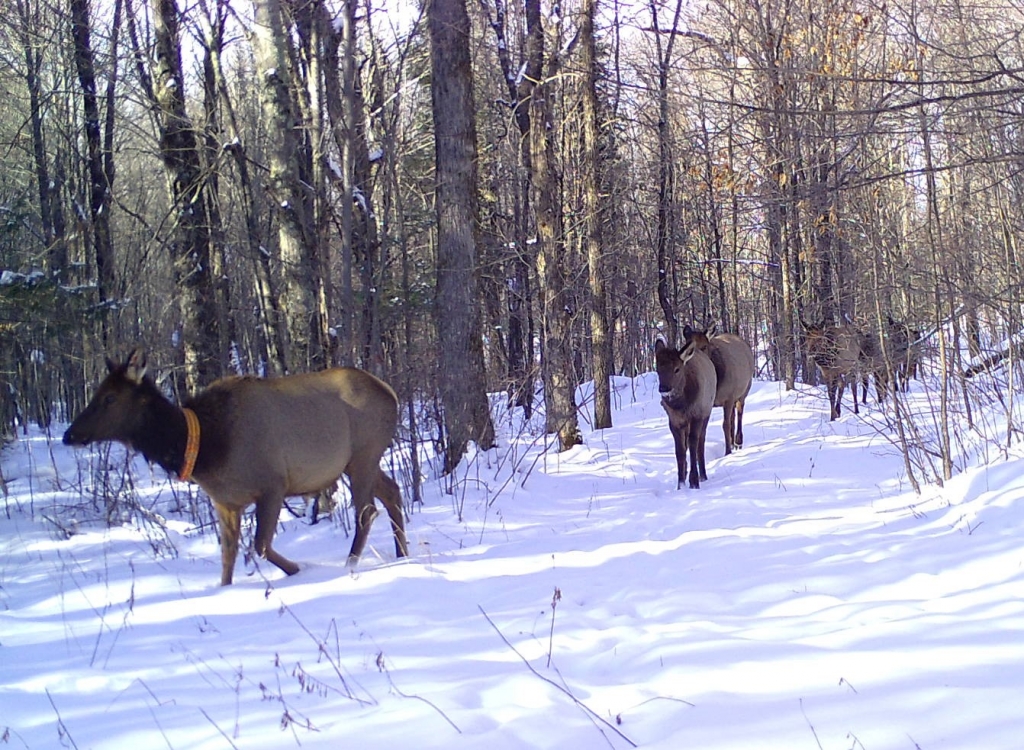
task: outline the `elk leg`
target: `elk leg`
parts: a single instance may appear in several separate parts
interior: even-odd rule
[[[853,397],[854,414],[859,414],[857,395],[857,382],[854,377],[850,385]],[[847,375],[843,375],[840,379],[838,401],[841,401],[844,392],[846,388]]]
[[[834,422],[841,414],[841,405],[840,400],[841,396],[841,392],[838,387],[837,379],[829,378],[827,385],[827,389],[830,406],[830,420]]]
[[[702,481],[707,481],[708,477],[706,472],[705,451],[706,432],[710,417],[700,423],[698,443],[697,463],[699,472],[699,476]]]
[[[374,491],[377,478],[377,474],[369,474],[364,471],[349,472],[351,497],[355,515],[355,532],[347,563],[351,567],[355,567],[365,547],[372,524],[378,513],[374,500]],[[379,473],[379,467],[374,466],[373,471]]]
[[[723,429],[725,440],[725,455],[731,454],[734,442],[734,419],[735,419],[733,406],[730,402],[723,405]]]
[[[743,445],[743,431],[742,427],[743,413],[745,405],[745,399],[740,399],[736,401],[735,407],[736,409],[735,432],[735,438],[734,442],[735,448],[740,449]]]
[[[380,499],[389,516],[395,540],[396,550],[396,557],[408,557],[408,545],[404,527],[404,516],[400,489],[395,481],[381,470],[375,486],[375,496]]]
[[[283,496],[277,494],[269,495],[265,494],[258,499],[256,505],[256,521],[255,550],[258,556],[267,560],[279,568],[288,575],[293,575],[299,571],[299,566],[295,563],[276,552],[272,546],[272,542],[283,504]]]
[[[670,422],[670,429],[674,438],[675,453],[677,465],[677,489],[682,489],[686,477],[686,446],[681,427],[677,426],[674,422]]]
[[[214,501],[214,506],[219,521],[221,550],[222,554],[222,574],[221,585],[226,586],[232,583],[234,566],[237,556],[240,534],[240,525],[241,515],[239,509],[226,506]]]
[[[696,419],[691,418],[688,423],[687,436],[690,461],[689,486],[693,489],[699,489],[700,483],[700,469],[698,465],[698,448],[700,441],[700,421]]]

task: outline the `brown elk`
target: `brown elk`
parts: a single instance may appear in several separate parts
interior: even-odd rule
[[[894,366],[897,385],[904,392],[908,389],[910,378],[917,378],[920,358],[920,349],[922,337],[922,331],[887,316],[887,337],[891,358]]]
[[[668,415],[670,429],[673,435],[677,465],[677,489],[682,488],[687,477],[686,466],[686,455],[689,451],[689,487],[698,490],[701,480],[707,480],[705,461],[705,442],[707,426],[715,398],[716,378],[714,366],[707,354],[691,343],[685,344],[681,350],[671,348],[659,338],[655,346],[656,367],[663,407]]]
[[[803,326],[807,351],[818,367],[825,379],[830,405],[830,420],[834,420],[841,416],[841,400],[848,380],[850,381],[855,414],[859,413],[857,389],[857,380],[862,375],[864,335],[853,326],[848,324],[837,326],[811,325],[801,321]],[[867,386],[865,375],[862,402],[866,399]]]
[[[211,498],[219,519],[222,554],[222,585],[231,584],[239,544],[241,515],[247,506],[256,503],[255,552],[291,576],[299,567],[273,549],[272,542],[285,497],[313,494],[332,485],[343,473],[349,477],[356,529],[348,561],[353,567],[362,552],[377,511],[373,497],[379,497],[391,520],[398,557],[408,555],[400,490],[394,480],[381,470],[380,459],[392,440],[398,421],[398,399],[385,382],[362,370],[347,367],[277,378],[231,377],[219,380],[186,402],[183,409],[169,401],[146,374],[146,356],[136,348],[122,365],[107,359],[108,373],[92,399],[63,435],[64,444],[83,445],[99,441],[118,441],[136,450],[182,480],[193,478]]]
[[[696,330],[687,325],[684,329],[684,336],[687,344],[693,343],[696,347],[708,355],[715,369],[717,380],[714,406],[723,408],[723,429],[725,440],[725,455],[730,454],[734,448],[742,448],[743,442],[742,424],[745,401],[751,387],[756,365],[751,347],[739,336],[729,333],[715,334],[709,337],[707,331]]]
[[[861,403],[867,405],[868,375],[873,375],[875,379],[877,398],[879,403],[883,403],[887,395],[890,379],[890,370],[893,365],[891,344],[884,335],[879,335],[875,332],[865,333],[858,331],[860,346],[860,375],[863,391],[863,398]]]

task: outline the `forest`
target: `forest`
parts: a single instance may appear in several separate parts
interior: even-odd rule
[[[27,425],[66,421],[82,407],[112,359],[142,344],[167,391],[182,397],[229,373],[275,375],[349,364],[364,368],[389,381],[403,402],[402,441],[434,444],[450,471],[473,442],[486,449],[495,438],[486,394],[507,393],[507,408],[532,412],[541,397],[546,428],[563,450],[581,441],[581,424],[610,427],[609,380],[651,370],[655,338],[677,341],[685,324],[737,333],[755,348],[761,380],[816,382],[802,326],[846,323],[881,332],[891,319],[919,331],[929,373],[930,408],[910,413],[895,388],[885,413],[912,482],[941,482],[951,477],[960,431],[973,429],[978,399],[1004,405],[1007,421],[990,443],[1004,447],[1021,437],[1014,385],[1022,320],[1020,239],[1024,237],[1024,11],[1016,0],[839,0],[826,6],[812,0],[522,0],[427,0],[193,0],[7,0],[0,12],[0,402],[0,429],[8,440]],[[967,388],[970,377],[996,361],[1010,364],[987,391]],[[593,380],[593,399],[578,403],[576,386]]]

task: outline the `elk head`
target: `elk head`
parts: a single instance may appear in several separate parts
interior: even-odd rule
[[[76,418],[63,436],[63,443],[69,445],[86,445],[93,442],[112,440],[128,443],[141,427],[145,418],[147,404],[151,402],[155,386],[145,380],[146,368],[146,358],[144,353],[135,348],[123,364],[118,364],[107,358],[108,374],[98,388],[90,402]]]

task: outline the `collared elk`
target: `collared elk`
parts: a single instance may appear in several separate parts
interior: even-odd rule
[[[729,333],[714,334],[709,337],[707,331],[696,330],[687,325],[683,328],[686,344],[692,343],[708,355],[714,367],[717,379],[714,406],[723,408],[723,429],[725,440],[725,455],[730,454],[734,448],[741,448],[743,444],[743,433],[742,424],[745,401],[751,387],[756,365],[751,347],[739,336]]]
[[[291,576],[300,568],[274,550],[271,544],[285,497],[312,494],[332,485],[343,473],[349,477],[356,527],[348,562],[351,567],[359,560],[377,511],[373,497],[379,498],[391,519],[398,557],[408,555],[400,491],[395,481],[381,470],[380,459],[392,440],[398,421],[398,400],[393,390],[384,382],[362,370],[347,367],[277,378],[231,377],[218,380],[180,407],[168,400],[146,374],[146,356],[136,348],[122,365],[106,360],[109,372],[86,407],[62,437],[65,444],[84,445],[99,441],[118,441],[142,453],[144,457],[184,480],[192,476],[212,500],[219,519],[222,554],[222,585],[231,584],[239,544],[241,515],[247,506],[256,503],[255,552]]]
[[[863,365],[863,334],[850,324],[835,326],[813,325],[802,322],[807,351],[821,372],[826,384],[830,406],[830,420],[834,420],[841,416],[841,401],[848,379],[851,384],[855,414],[859,413],[857,390],[857,380],[861,373]],[[867,388],[865,375],[862,402],[866,397]]]
[[[670,429],[673,435],[677,465],[677,489],[681,488],[687,478],[686,455],[689,451],[689,487],[698,490],[701,480],[708,480],[705,465],[705,442],[707,426],[715,398],[716,378],[714,366],[707,354],[691,342],[684,345],[681,351],[670,347],[659,338],[655,345],[656,367],[663,407],[668,415]]]

